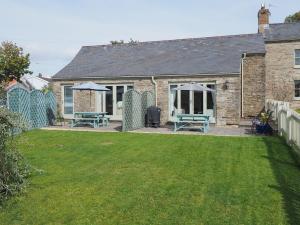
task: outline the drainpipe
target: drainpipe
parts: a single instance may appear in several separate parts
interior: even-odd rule
[[[155,89],[155,105],[157,108],[157,83],[154,79],[154,76],[151,76],[151,80],[154,85]]]
[[[242,54],[241,63],[241,116],[243,119],[244,109],[244,95],[243,97],[244,92],[243,88],[244,88],[243,80],[244,70],[244,60],[246,57],[247,56],[246,53],[244,53]]]

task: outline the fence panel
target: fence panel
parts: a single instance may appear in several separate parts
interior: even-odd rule
[[[43,93],[42,92],[38,90],[35,90],[30,93],[31,102],[30,107],[31,112],[32,128],[39,128],[47,126],[46,107],[45,101],[45,97]]]
[[[54,121],[57,114],[57,108],[56,99],[54,93],[51,91],[50,91],[46,93],[45,98],[46,109],[47,121],[47,125],[54,125]]]
[[[142,101],[141,94],[135,90],[131,90],[124,93],[123,98],[123,111],[122,130],[124,131],[128,131],[140,128],[144,126],[142,119],[141,111],[142,109]]]
[[[279,135],[284,137],[287,143],[291,146],[292,146],[296,153],[300,156],[300,115],[296,112],[293,110],[289,108],[289,103],[285,102],[271,100],[267,100],[266,103],[266,109],[269,110],[273,111],[273,119],[275,123],[277,123],[278,127]]]
[[[14,88],[8,91],[7,96],[7,105],[9,109],[13,112],[15,112],[21,114],[22,118],[28,123],[29,128],[31,128],[31,124],[32,124],[31,120],[30,103],[30,92],[22,88],[18,87],[16,88]]]
[[[30,92],[20,87],[16,87],[11,89],[7,93],[7,107],[13,112],[19,113],[27,123],[29,129],[34,128],[39,128],[44,127],[48,125],[53,125],[55,119],[56,111],[56,101],[53,92],[49,92],[46,94],[38,90],[33,90],[35,91]]]
[[[145,119],[146,109],[151,106],[155,105],[155,97],[153,93],[148,91],[142,93],[142,94],[134,90],[131,90],[124,93],[123,98],[123,114],[122,127],[122,131],[128,131],[137,129],[142,128],[145,126]]]
[[[153,92],[149,91],[146,91],[142,93],[142,115],[143,123],[145,122],[145,118],[147,110],[148,107],[156,105],[155,104],[155,96]]]

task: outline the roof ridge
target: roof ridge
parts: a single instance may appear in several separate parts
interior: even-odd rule
[[[210,36],[194,38],[183,38],[164,40],[146,41],[139,42],[132,44],[134,43],[125,43],[113,45],[111,44],[90,45],[86,45],[82,46],[82,48],[86,48],[101,47],[105,47],[124,46],[132,46],[142,44],[149,44],[163,42],[173,42],[177,41],[196,40],[207,39],[226,38],[238,37],[257,36],[262,36],[261,34],[257,33],[249,33],[245,34],[242,34],[228,35]]]
[[[292,22],[284,23],[286,22],[276,23],[271,23],[268,25],[289,25],[296,24],[300,24],[300,21],[295,21],[297,22]]]

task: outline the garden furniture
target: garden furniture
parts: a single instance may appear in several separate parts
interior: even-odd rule
[[[73,127],[81,125],[89,125],[93,127],[93,128],[97,128],[101,125],[104,126],[108,126],[109,121],[107,117],[104,116],[108,113],[104,112],[76,112],[75,111],[74,116],[71,121],[71,127]]]
[[[191,125],[199,124],[200,126],[200,131],[202,131],[205,133],[207,133],[209,129],[209,116],[201,114],[178,114],[177,116],[176,114],[176,119],[174,123],[174,132],[178,131],[178,130],[186,128]]]

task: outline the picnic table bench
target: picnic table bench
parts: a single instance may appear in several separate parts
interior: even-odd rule
[[[106,117],[104,116],[108,113],[104,112],[76,112],[75,111],[74,116],[71,121],[71,127],[74,127],[80,125],[89,125],[93,127],[93,128],[97,128],[101,125],[104,126],[108,126],[109,122],[109,119]]]
[[[186,128],[190,125],[195,124],[200,124],[200,131],[202,131],[205,133],[208,131],[209,127],[209,117],[208,115],[198,114],[178,114],[177,116],[176,114],[176,119],[174,123],[174,132],[178,131],[180,129]]]

